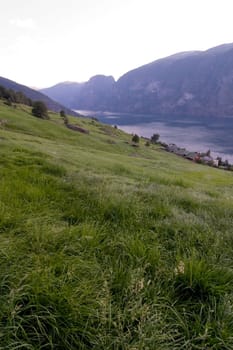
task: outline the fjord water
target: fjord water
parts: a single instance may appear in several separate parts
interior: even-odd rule
[[[209,117],[176,117],[148,115],[127,114],[119,113],[85,111],[84,111],[78,111],[87,116],[93,116],[102,122],[112,125],[117,125],[118,128],[130,133],[135,133],[141,136],[150,138],[154,133],[158,133],[160,136],[160,140],[167,143],[174,143],[191,151],[203,152],[210,149],[213,156],[219,156],[233,163],[233,118],[227,118],[221,117],[217,118]]]

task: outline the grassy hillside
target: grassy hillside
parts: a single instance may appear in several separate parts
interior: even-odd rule
[[[88,135],[66,129],[59,115],[50,114],[50,120],[41,120],[33,117],[25,106],[18,106],[16,110],[0,103],[0,299],[0,349],[61,349],[112,349],[117,350],[162,349],[233,349],[233,222],[232,218],[233,180],[232,173],[194,164],[163,151],[156,146],[145,147],[142,139],[138,148],[131,146],[131,136],[93,120],[69,118],[71,122],[91,131]]]
[[[19,94],[18,98],[21,102],[25,103],[25,96],[31,100],[32,101],[42,101],[47,107],[49,109],[56,112],[60,112],[60,110],[63,110],[67,112],[65,113],[69,113],[74,116],[77,116],[78,114],[55,101],[50,98],[37,90],[32,89],[26,86],[20,84],[8,79],[4,78],[0,76],[0,87],[4,87],[5,89],[9,90],[10,94],[13,95],[10,99],[13,103],[15,98],[14,93]],[[27,105],[29,101],[29,106],[30,104],[29,100],[26,103]],[[20,94],[24,94],[24,97],[21,95]]]

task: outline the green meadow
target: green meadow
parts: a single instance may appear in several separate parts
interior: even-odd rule
[[[0,339],[0,349],[7,350],[50,350],[104,349],[120,350],[233,349],[233,173],[193,163],[166,152],[158,145],[145,146],[145,140],[141,139],[138,147],[134,147],[131,142],[132,136],[92,119],[69,117],[70,122],[88,130],[89,135],[67,129],[59,115],[50,112],[50,121],[32,117],[30,107],[19,105],[15,108],[7,106],[0,101]]]

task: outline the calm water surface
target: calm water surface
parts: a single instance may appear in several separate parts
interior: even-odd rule
[[[149,115],[140,115],[102,112],[80,111],[84,115],[93,116],[102,122],[112,125],[116,125],[121,129],[129,133],[135,133],[141,136],[150,138],[154,133],[158,133],[160,136],[160,140],[167,143],[175,143],[180,147],[184,147],[191,151],[198,151],[202,152],[210,149],[213,156],[219,156],[233,163],[233,118],[197,118],[193,119],[189,117],[169,117]]]

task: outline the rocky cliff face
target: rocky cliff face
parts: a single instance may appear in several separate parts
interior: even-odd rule
[[[112,76],[96,75],[87,82],[83,83],[79,83],[67,82],[58,84],[50,88],[43,89],[40,91],[57,101],[64,104],[68,107],[73,109],[88,110],[107,110],[113,106],[116,93],[115,92],[115,88],[116,84],[114,79]]]
[[[206,116],[233,116],[233,44],[226,44],[204,51],[198,51],[179,53],[163,59],[158,60],[124,74],[116,83],[112,77],[96,76],[72,91],[66,92],[73,101],[68,107],[78,109],[85,109],[106,111],[179,115]],[[62,103],[67,104],[65,100],[61,100],[54,95],[54,87],[42,91]]]
[[[225,45],[203,52],[194,52],[179,54],[146,65],[128,73],[121,77],[117,83],[117,90],[119,94],[119,99],[124,109],[130,112],[169,114],[186,115],[206,115],[210,116],[233,115],[233,45]]]
[[[87,82],[85,82],[77,95],[75,102],[75,109],[80,109],[99,110],[103,111],[107,110],[111,107],[112,108],[114,102],[115,92],[115,79],[111,76],[97,75],[93,77]]]

